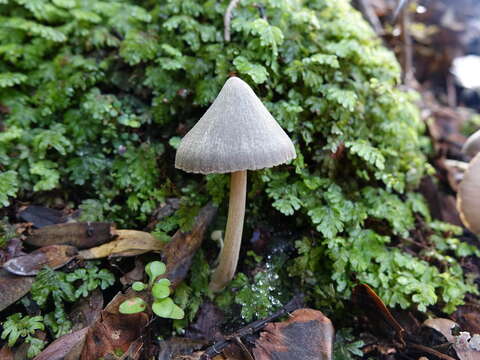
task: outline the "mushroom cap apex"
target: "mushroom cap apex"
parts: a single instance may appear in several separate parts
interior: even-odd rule
[[[227,80],[217,97],[201,118],[182,140],[176,154],[175,167],[187,172],[207,174],[212,173],[226,173],[244,170],[254,170],[276,166],[294,159],[296,155],[294,145],[290,139],[247,83],[237,77],[232,77]]]

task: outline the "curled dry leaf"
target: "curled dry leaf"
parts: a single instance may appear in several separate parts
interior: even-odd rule
[[[74,359],[75,353],[76,351],[78,354],[78,347],[82,345],[85,339],[88,329],[89,328],[85,328],[65,335],[57,339],[53,342],[38,355],[33,360],[53,360]]]
[[[370,324],[371,331],[376,335],[381,337],[390,339],[397,345],[402,348],[404,348],[406,344],[405,340],[406,336],[406,330],[398,322],[380,298],[371,287],[366,284],[359,284],[353,289],[352,298],[355,307],[363,313],[367,317]]]
[[[255,345],[253,352],[255,360],[282,360],[291,359],[314,360],[330,360],[332,357],[332,350],[334,334],[334,329],[330,320],[319,311],[311,309],[300,309],[293,312],[288,320],[278,323],[270,323],[265,327]]]
[[[427,319],[423,324],[423,326],[429,327],[439,332],[446,338],[448,342],[452,343],[454,349],[457,355],[460,360],[480,360],[480,351],[474,350],[474,347],[470,346],[468,341],[470,338],[470,334],[465,332],[461,332],[459,336],[454,336],[452,333],[452,329],[456,327],[458,328],[458,324],[453,321],[449,319],[439,318],[433,319]]]
[[[75,258],[78,253],[77,249],[75,247],[67,245],[53,245],[51,246],[47,246],[34,251],[28,254],[11,259],[4,264],[4,269],[14,274],[24,276],[30,276],[35,275],[43,268],[47,266],[53,269],[57,269],[63,266]]]
[[[113,354],[119,350],[125,352],[129,351],[131,345],[139,339],[148,323],[148,315],[143,312],[136,314],[127,315],[119,313],[118,309],[120,304],[132,297],[133,294],[124,294],[118,293],[101,313],[100,317],[90,326],[87,334],[85,344],[82,351],[80,360],[96,360],[108,354]]]
[[[64,223],[70,220],[62,211],[41,206],[33,205],[29,205],[20,209],[18,213],[18,217],[22,220],[30,223],[36,228],[41,228],[46,226]]]
[[[9,240],[7,244],[4,248],[0,250],[0,266],[3,266],[9,260],[16,257],[21,256],[27,254],[22,251],[23,244],[21,239],[19,238],[14,238]]]
[[[35,277],[30,277],[18,276],[10,273],[3,269],[0,269],[0,311],[1,311],[21,298],[29,292]]]
[[[126,257],[139,255],[151,251],[158,251],[163,248],[164,244],[149,233],[141,231],[131,230],[115,230],[118,237],[114,240],[105,244],[86,250],[80,251],[80,256],[86,259],[94,259],[106,257]]]
[[[79,249],[90,248],[104,243],[108,241],[112,238],[111,229],[111,224],[104,222],[76,222],[74,223],[68,223],[45,226],[36,230],[25,240],[28,244],[39,247],[64,244],[74,246]]]

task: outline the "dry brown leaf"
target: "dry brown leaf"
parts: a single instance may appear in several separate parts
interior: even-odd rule
[[[43,268],[47,266],[53,269],[57,269],[63,266],[75,258],[79,251],[75,247],[67,245],[52,245],[50,246],[46,246],[36,250],[26,255],[24,255],[11,259],[4,264],[3,268],[13,274],[24,276],[31,276],[35,275]]]
[[[475,350],[468,346],[468,343],[465,341],[457,341],[462,337],[457,337],[452,334],[452,328],[458,327],[458,324],[453,321],[449,319],[439,318],[433,319],[427,319],[423,324],[423,326],[429,327],[441,333],[449,342],[453,344],[453,347],[456,352],[459,359],[462,360],[480,360],[480,351]]]
[[[62,360],[66,358],[76,347],[84,341],[88,330],[88,328],[85,328],[65,335],[57,339],[53,342],[38,355],[33,360]]]
[[[64,223],[70,220],[63,212],[58,210],[36,205],[30,205],[19,208],[17,215],[21,220],[32,224],[36,228],[41,228],[46,226]]]
[[[0,311],[4,309],[15,302],[21,298],[29,292],[35,277],[30,277],[18,276],[10,273],[3,269],[0,269]]]
[[[141,254],[152,251],[159,251],[164,247],[164,243],[157,239],[149,233],[141,231],[131,230],[115,230],[118,236],[115,240],[87,250],[80,251],[80,256],[86,259],[94,259],[106,257],[124,257],[140,255]]]
[[[104,222],[77,222],[75,223],[66,223],[46,226],[36,230],[25,240],[28,244],[40,247],[52,245],[59,245],[61,244],[74,246],[79,249],[90,248],[104,243],[108,241],[112,238],[111,229],[111,224]]]
[[[113,354],[119,350],[127,352],[132,344],[139,339],[148,323],[149,316],[144,312],[130,315],[120,314],[118,310],[119,305],[124,301],[130,298],[131,294],[124,294],[118,293],[101,313],[100,318],[89,328],[86,339],[80,359],[83,360],[96,360],[110,353]]]
[[[82,298],[78,301],[75,304],[70,312],[70,317],[72,321],[73,325],[73,331],[79,330],[89,326],[95,322],[99,317],[104,305],[103,296],[101,289],[95,289],[87,298]]]
[[[330,360],[332,357],[332,350],[334,334],[334,329],[330,320],[319,311],[311,309],[300,309],[293,312],[290,318],[284,322],[267,324],[256,343],[253,352],[255,360],[284,360],[291,359],[314,360]]]

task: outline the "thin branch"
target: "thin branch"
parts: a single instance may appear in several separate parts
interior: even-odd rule
[[[415,83],[416,84],[413,67],[413,43],[410,32],[410,15],[408,7],[404,7],[402,13],[402,20],[401,25],[402,29],[403,51],[403,67],[404,73],[403,80],[405,85],[410,88],[414,88]]]
[[[391,23],[394,24],[396,21],[399,15],[406,7],[410,0],[398,0],[397,3],[397,5],[392,17]]]
[[[224,17],[224,41],[229,42],[231,38],[231,33],[230,24],[232,17],[232,13],[235,8],[236,8],[240,1],[241,0],[231,0],[226,10]]]
[[[380,21],[373,8],[368,0],[359,0],[358,3],[360,10],[364,16],[371,25],[376,33],[376,34],[380,36],[384,34],[384,30]]]
[[[295,310],[300,309],[303,305],[303,297],[300,295],[296,295],[293,299],[288,302],[284,307],[264,319],[254,321],[254,322],[240,329],[233,334],[225,337],[224,339],[215,343],[206,349],[200,358],[200,360],[208,360],[219,354],[233,341],[237,338],[243,337],[247,335],[253,334],[262,329],[270,322],[282,316],[288,315]],[[444,360],[450,360],[449,358]]]
[[[408,346],[417,350],[428,353],[440,359],[445,360],[455,360],[453,357],[449,356],[424,345],[409,343]]]

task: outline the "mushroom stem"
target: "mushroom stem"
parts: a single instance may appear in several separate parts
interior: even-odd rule
[[[223,248],[220,255],[220,261],[219,265],[215,270],[209,285],[210,290],[217,292],[222,290],[232,279],[235,273],[238,261],[242,237],[245,210],[247,175],[247,170],[234,172],[231,174],[230,191],[228,216],[224,244]]]

